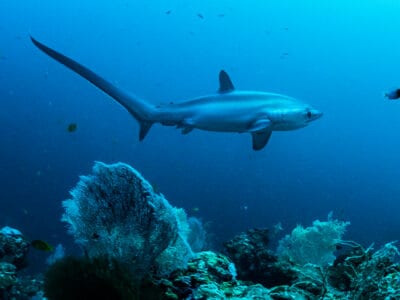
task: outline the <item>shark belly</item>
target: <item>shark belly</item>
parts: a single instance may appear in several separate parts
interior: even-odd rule
[[[193,128],[209,131],[222,132],[247,132],[252,123],[256,117],[254,113],[255,109],[250,105],[247,107],[235,105],[235,103],[229,103],[215,101],[211,103],[205,103],[188,108],[186,112],[182,114],[184,117],[182,123]]]
[[[283,122],[275,124],[272,124],[271,129],[274,131],[290,131],[302,128],[307,126],[307,124],[291,124],[293,123],[288,124]]]
[[[229,114],[219,115],[213,115],[207,114],[205,115],[200,115],[196,116],[188,121],[195,128],[208,131],[225,132],[239,132],[237,133],[247,132],[252,119],[245,116],[241,116]]]

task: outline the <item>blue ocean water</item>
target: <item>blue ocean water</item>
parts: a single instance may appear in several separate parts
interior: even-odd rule
[[[200,217],[215,236],[216,244],[252,227],[270,227],[280,222],[287,233],[297,224],[309,225],[314,219],[325,219],[330,210],[335,217],[352,222],[346,237],[368,245],[373,242],[379,244],[399,239],[400,159],[400,102],[384,100],[383,93],[399,86],[400,44],[398,37],[400,3],[396,1],[255,1],[103,1],[2,0],[0,4],[0,91],[2,107],[0,111],[0,179],[2,190],[0,205],[0,224],[16,227],[33,239],[43,239],[53,244],[62,243],[73,252],[73,243],[60,220],[62,212],[61,201],[69,197],[68,192],[76,183],[79,175],[89,174],[94,161],[125,162],[136,168],[163,193],[173,205],[185,208],[189,215]],[[195,131],[184,137],[177,129],[155,125],[142,143],[138,141],[138,124],[126,111],[109,97],[78,76],[47,57],[31,44],[30,35],[81,62],[119,86],[131,91],[152,103],[179,101],[216,91],[218,85],[217,76],[220,69],[228,71],[237,89],[251,89],[283,93],[303,100],[324,112],[324,117],[298,131],[274,132],[267,147],[263,151],[253,152],[249,134],[230,134]],[[77,123],[76,132],[67,132],[70,123]]]

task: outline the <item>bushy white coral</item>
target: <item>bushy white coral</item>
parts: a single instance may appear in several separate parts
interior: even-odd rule
[[[329,216],[327,221],[314,221],[312,226],[305,228],[299,225],[294,229],[290,235],[287,235],[282,239],[279,242],[277,253],[281,259],[289,261],[302,266],[308,263],[320,266],[326,266],[332,264],[335,259],[334,252],[338,243],[341,241],[347,226],[351,223],[332,219]]]

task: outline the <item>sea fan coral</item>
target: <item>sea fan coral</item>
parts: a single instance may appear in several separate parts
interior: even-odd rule
[[[147,273],[152,268],[167,273],[184,265],[193,253],[186,240],[188,227],[186,214],[183,210],[172,207],[162,195],[154,192],[152,186],[134,169],[127,164],[119,163],[108,165],[97,161],[93,168],[93,174],[89,176],[82,176],[78,184],[71,192],[72,198],[63,202],[65,210],[62,220],[68,223],[70,233],[74,236],[77,243],[81,245],[90,257],[106,256],[115,259],[129,266],[132,271],[140,277]]]

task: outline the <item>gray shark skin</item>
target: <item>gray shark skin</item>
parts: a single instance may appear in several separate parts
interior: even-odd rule
[[[231,80],[225,71],[220,71],[219,78],[220,85],[218,93],[199,97],[185,102],[156,105],[151,104],[119,88],[79,63],[50,48],[31,37],[33,44],[50,57],[72,70],[90,82],[109,95],[127,110],[140,123],[139,141],[143,140],[153,124],[158,123],[167,126],[174,126],[181,129],[184,135],[195,129],[199,129],[208,131],[225,132],[248,133],[252,134],[252,145],[254,150],[262,150],[268,142],[272,131],[287,131],[305,127],[311,122],[322,116],[321,112],[308,105],[288,96],[272,93],[253,91],[243,91],[235,90]]]

